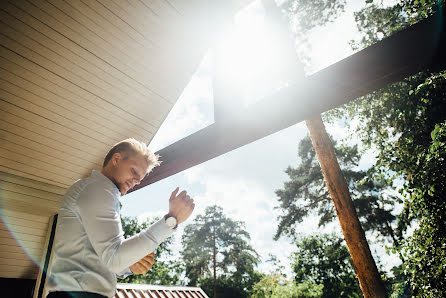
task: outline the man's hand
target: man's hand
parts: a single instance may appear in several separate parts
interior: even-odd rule
[[[144,274],[148,272],[151,268],[155,261],[154,260],[154,254],[153,252],[149,254],[136,263],[130,266],[130,270],[135,274]]]
[[[179,188],[177,187],[172,193],[169,202],[169,216],[172,216],[176,218],[178,224],[184,222],[191,214],[195,207],[194,200],[189,197],[185,191],[183,191],[177,195]]]

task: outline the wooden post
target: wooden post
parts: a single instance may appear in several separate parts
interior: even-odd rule
[[[329,192],[335,206],[336,211],[353,263],[359,282],[364,297],[386,297],[386,293],[366,239],[365,234],[360,223],[350,196],[348,187],[336,158],[333,146],[320,116],[306,121],[306,122],[315,151]]]
[[[40,266],[41,266],[36,280],[36,284],[34,289],[33,298],[43,298],[45,294],[45,289],[49,274],[51,272],[51,268],[53,255],[53,245],[55,238],[55,234],[57,222],[58,214],[56,214],[50,217],[49,223],[49,227],[47,233],[45,245],[44,252],[41,259]]]

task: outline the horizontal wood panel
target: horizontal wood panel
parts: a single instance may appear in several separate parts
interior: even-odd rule
[[[44,98],[38,96],[26,90],[21,86],[13,84],[7,81],[7,79],[11,74],[1,70],[0,71],[0,89],[6,91],[3,98],[12,104],[17,105],[26,110],[40,115],[45,118],[49,119],[61,125],[77,131],[78,132],[92,137],[106,144],[114,144],[121,140],[117,139],[115,134],[113,137],[107,135],[112,134],[110,130],[101,125],[99,125],[81,115],[77,115],[63,108],[48,101]],[[16,78],[11,78],[10,81],[14,81],[20,84],[20,79]],[[8,93],[14,95],[9,97]]]
[[[108,147],[109,145],[98,140],[88,135],[87,133],[79,132],[67,126],[59,125],[54,119],[57,115],[50,115],[46,118],[45,115],[35,113],[35,112],[27,110],[23,104],[25,101],[10,93],[0,89],[0,110],[14,115],[21,118],[25,119],[30,122],[39,126],[33,131],[40,132],[49,132],[62,137],[65,139],[71,139],[73,143],[78,144],[80,150],[81,148],[87,144],[90,146],[89,154],[94,155],[102,152],[104,147]]]
[[[27,139],[25,144],[17,144],[17,142],[13,142],[6,139],[2,137],[4,131],[0,131],[0,147],[7,150],[12,151],[25,157],[29,157],[37,160],[44,163],[64,169],[69,169],[70,172],[78,174],[76,177],[82,177],[85,173],[91,170],[65,161],[59,158],[56,158],[48,153],[44,153],[28,148],[30,147],[24,147],[31,141]]]
[[[54,201],[54,205],[46,204],[51,206],[46,207],[30,202],[23,201],[16,199],[11,199],[3,197],[4,198],[0,198],[0,206],[5,209],[9,209],[14,211],[39,215],[48,217],[58,212],[58,203]]]
[[[4,223],[0,221],[0,230],[7,231],[15,235],[18,234],[25,234],[37,236],[41,237],[46,236],[47,226],[41,227],[36,226],[32,227],[20,225],[17,225],[9,219],[4,219]]]
[[[18,246],[22,247],[25,252],[29,249],[31,250],[42,249],[44,245],[44,241],[41,242],[33,241],[18,239],[17,240],[11,237],[10,234],[0,233],[0,244],[6,245],[9,246]]]
[[[94,68],[90,67],[86,69],[72,62],[73,58],[59,55],[45,46],[24,35],[4,23],[0,28],[0,42],[9,49],[31,60],[58,75],[64,78],[68,81],[85,89],[92,93],[104,98],[119,106],[124,107],[130,112],[146,119],[155,125],[161,120],[159,114],[164,115],[163,111],[171,106],[161,99],[150,100],[154,95],[148,95],[140,94],[126,86],[122,87],[125,91],[118,88],[120,84],[115,82],[109,82],[90,72]],[[149,106],[154,106],[158,108],[150,109]]]
[[[30,267],[17,266],[5,265],[0,265],[0,275],[1,277],[10,278],[24,278],[35,279],[37,275],[38,271],[38,266],[34,265]]]
[[[124,61],[126,55],[119,51],[113,46],[94,34],[81,23],[77,22],[50,3],[39,1],[32,3],[41,9],[39,10],[25,2],[18,1],[13,4],[19,7],[31,14],[53,29],[58,31],[74,40],[78,44],[97,56],[99,56],[109,63],[117,68],[127,75],[133,78],[142,84],[148,86],[147,82],[150,82],[150,87],[151,93],[150,97],[159,104],[165,102],[169,105],[165,98],[156,90],[157,86],[163,81],[156,83],[155,78],[151,81],[147,76],[148,74],[140,62]]]
[[[11,258],[22,258],[19,256],[27,257],[27,256],[32,258],[35,260],[40,260],[41,256],[42,256],[43,250],[42,248],[27,248],[26,253],[24,250],[21,246],[15,245],[17,246],[11,245],[6,245],[2,243],[0,243],[0,254],[2,257],[6,257],[11,254]]]
[[[5,167],[23,172],[34,176],[35,177],[41,177],[49,181],[58,183],[60,185],[70,186],[73,182],[73,179],[61,176],[55,173],[38,168],[32,166],[25,163],[19,162],[15,160],[0,156],[0,165]]]
[[[90,29],[94,31],[103,38],[109,40],[115,40],[119,43],[125,44],[128,52],[129,48],[134,57],[143,58],[145,52],[147,57],[148,56],[152,47],[146,40],[142,39],[140,35],[136,34],[136,35],[125,31],[125,28],[130,26],[107,10],[101,9],[101,12],[109,13],[107,17],[92,8],[95,4],[91,1],[85,3],[80,0],[73,0],[68,3],[71,6],[84,16],[92,21],[96,25],[88,26]],[[117,24],[113,21],[118,21],[120,25]],[[76,15],[75,14],[74,16],[77,20]],[[96,3],[98,5],[102,4]]]
[[[36,254],[32,255],[33,254],[27,254],[23,252],[22,253],[16,252],[10,252],[2,251],[0,247],[0,258],[2,259],[19,260],[23,260],[30,259],[35,261],[36,262],[41,259],[41,255]]]
[[[98,61],[98,58],[92,60],[91,57],[95,57],[90,53],[86,52],[82,53],[91,59],[87,60],[84,56],[80,56],[71,50],[72,46],[78,46],[70,42],[69,46],[65,46],[57,42],[11,15],[7,12],[0,12],[0,15],[3,19],[5,23],[62,56],[63,57],[70,57],[70,60],[78,66],[96,75],[96,80],[99,79],[114,84],[122,90],[129,91],[137,91],[143,100],[147,103],[147,97],[151,97],[150,90],[132,80],[121,80],[123,77],[117,69],[108,67],[108,72],[103,70],[105,62],[102,62],[100,65],[92,64],[98,67],[92,67],[91,60]],[[134,43],[127,43],[120,41],[116,41],[113,46],[123,47],[124,51],[121,56],[126,54]],[[101,26],[95,26],[87,27],[91,30],[96,29],[101,29]],[[61,2],[60,4],[66,7],[72,7],[67,3]],[[110,75],[110,70],[117,75],[114,76]],[[137,61],[142,62],[141,57],[137,57]],[[135,60],[135,57],[129,57]],[[84,21],[89,19],[83,18]],[[116,37],[111,40],[115,41]],[[131,81],[130,85],[126,84]],[[132,50],[130,53],[134,53]],[[144,54],[149,55],[149,53]]]
[[[0,66],[14,74],[35,84],[48,91],[52,92],[59,97],[65,98],[84,108],[91,109],[95,114],[99,114],[103,117],[97,117],[102,124],[105,119],[116,121],[116,123],[130,131],[134,131],[141,135],[150,135],[154,128],[144,121],[129,114],[124,110],[117,107],[98,97],[93,94],[89,93],[75,85],[70,84],[61,78],[28,60],[5,48],[0,48]]]
[[[77,155],[82,156],[89,161],[101,165],[98,158],[102,159],[105,154],[105,146],[102,150],[92,148],[89,151],[88,143],[83,143],[73,139],[71,144],[69,136],[63,134],[55,130],[48,128],[42,125],[49,125],[49,123],[35,123],[38,122],[46,122],[41,118],[6,102],[0,98],[0,111],[2,111],[2,119],[0,119],[0,129],[6,130],[16,134],[30,138],[30,134],[27,132],[32,132],[31,138],[37,135],[37,139],[45,140],[53,146],[66,149],[73,148],[77,150],[67,150],[69,151],[78,152]],[[36,122],[31,121],[26,118],[28,116]],[[71,135],[68,131],[67,134]],[[16,126],[19,129],[15,129]]]
[[[5,181],[1,181],[0,182],[0,190],[5,190],[30,196],[44,199],[54,201],[60,201],[60,200],[62,196],[58,194],[51,193],[46,191],[34,188],[32,188],[17,184]],[[0,179],[1,180],[1,176]]]
[[[28,257],[25,259],[21,259],[5,258],[1,258],[0,256],[0,265],[6,265],[19,266],[28,267],[39,266],[33,260]]]
[[[25,202],[31,205],[34,205],[39,206],[46,209],[51,209],[58,208],[58,207],[60,203],[60,199],[56,200],[48,200],[36,197],[13,192],[6,190],[1,190],[1,196],[2,196],[1,200],[14,200],[22,202]]]
[[[134,116],[123,109],[83,89],[78,86],[71,83],[31,61],[4,47],[0,47],[0,56],[26,69],[30,72],[41,77],[48,82],[39,84],[42,86],[52,86],[50,90],[64,90],[65,94],[70,97],[79,97],[84,99],[96,106],[114,114],[141,129],[151,131],[155,128],[147,123],[144,120]],[[26,77],[29,81],[34,81],[33,75],[30,75]],[[117,116],[110,115],[111,120]],[[54,89],[52,85],[56,85],[59,87]]]
[[[9,174],[14,175],[20,176],[28,179],[32,179],[37,181],[49,184],[63,188],[67,188],[71,185],[65,185],[55,181],[52,181],[43,177],[37,176],[18,170],[17,169],[5,166],[0,163],[0,172],[4,172]]]
[[[13,216],[12,217],[10,213],[2,211],[2,219],[4,223],[3,224],[0,220],[0,226],[3,226],[2,225],[6,228],[11,228],[11,230],[16,230],[20,228],[30,228],[34,230],[28,230],[33,233],[35,229],[37,233],[42,233],[39,231],[47,231],[48,227],[48,223],[44,223],[39,221],[35,221],[30,218],[28,219],[21,218]]]
[[[83,3],[80,1],[74,1],[66,2],[58,0],[52,0],[51,3],[67,16],[69,16],[70,24],[64,23],[71,28],[79,32],[79,24],[82,24],[83,28],[89,33],[89,37],[96,41],[98,45],[107,44],[112,48],[116,49],[117,56],[116,57],[126,63],[131,65],[135,64],[139,71],[143,71],[151,75],[156,80],[157,75],[152,69],[159,69],[159,63],[164,62],[150,59],[154,53],[151,51],[153,47],[149,47],[136,43],[125,34],[121,34],[114,26],[110,31],[110,24],[103,21],[100,15],[96,14]],[[138,89],[141,93],[150,96],[153,94],[147,87],[144,89],[140,87],[145,85],[140,85]],[[149,79],[147,82],[154,81]]]
[[[28,234],[21,233],[17,233],[13,235],[16,240],[21,244],[22,242],[31,243],[35,243],[41,245],[45,242],[45,236],[40,236]],[[11,237],[11,235],[10,231],[0,230],[0,238],[6,238]],[[25,245],[24,243],[24,247],[27,247],[26,243]]]
[[[44,225],[48,227],[48,225],[49,217],[45,216],[38,215],[21,212],[2,208],[2,209],[1,213],[3,217],[8,219],[9,220],[16,221],[18,225],[26,225],[26,222],[31,222],[34,224],[39,226]],[[19,222],[24,221],[24,223],[22,224]]]
[[[165,27],[172,27],[170,23],[174,23],[179,21],[179,14],[176,14],[176,18],[164,19],[162,21],[143,5],[140,6],[141,10],[138,10],[138,15],[144,15],[138,22],[150,21],[150,23],[144,25],[150,28],[151,33],[153,34],[149,40],[142,38],[137,38],[138,42],[130,38],[129,30],[122,31],[122,27],[130,27],[127,23],[120,19],[121,26],[115,26],[105,19],[97,12],[90,9],[79,0],[75,1],[65,2],[58,0],[51,0],[50,2],[79,23],[83,24],[100,38],[119,50],[125,54],[130,53],[128,58],[134,63],[140,64],[144,66],[144,72],[153,77],[145,80],[151,83],[154,79],[158,81],[165,81],[165,73],[169,76],[176,75],[166,70],[174,68],[178,69],[181,65],[174,57],[164,48],[154,45],[154,40],[168,36]],[[110,10],[104,8],[99,11],[101,12]],[[151,59],[151,57],[157,57],[157,59]],[[155,22],[149,20],[157,19]]]
[[[65,168],[61,168],[57,166],[50,164],[44,162],[34,158],[26,156],[17,152],[8,150],[0,147],[0,156],[3,156],[8,159],[13,160],[26,165],[37,169],[41,169],[47,173],[52,173],[61,177],[58,178],[65,178],[72,182],[80,178],[83,173],[77,173]],[[53,176],[56,177],[58,176]]]
[[[30,131],[23,127],[20,127],[8,122],[2,121],[0,118],[0,139],[4,142],[12,143],[9,146],[19,145],[24,147],[24,150],[32,152],[33,155],[35,152],[47,155],[54,159],[54,163],[59,164],[66,164],[67,168],[72,166],[85,173],[93,169],[102,167],[102,161],[94,161],[92,157],[90,161],[86,159],[82,160],[82,156],[85,156],[80,151],[61,143],[59,143],[54,140],[48,140],[43,135]],[[8,148],[6,144],[4,148]]]
[[[137,139],[147,138],[142,136],[147,133],[114,114],[105,111],[103,106],[94,105],[84,99],[73,94],[67,90],[63,89],[20,66],[0,56],[0,76],[5,80],[20,87],[25,90],[33,93],[40,97],[39,102],[40,106],[46,107],[49,109],[53,109],[59,113],[71,113],[81,118],[88,119],[88,121],[94,123],[91,127],[93,127],[99,132],[113,136],[117,133],[124,135],[128,134],[130,128]],[[68,111],[64,112],[61,108]],[[115,132],[113,135],[111,132]]]
[[[117,89],[110,86],[103,86],[99,87],[91,82],[92,78],[86,73],[82,72],[78,69],[76,73],[74,73],[63,64],[70,64],[70,63],[58,61],[58,63],[51,61],[27,47],[26,47],[14,40],[12,36],[7,36],[0,32],[0,42],[3,46],[11,51],[16,53],[37,64],[60,77],[67,81],[70,84],[74,85],[111,103],[125,110],[141,119],[150,119],[150,124],[160,123],[158,122],[162,119],[152,119],[156,116],[147,107],[147,105],[142,105],[138,106],[132,102],[125,102],[130,95],[128,94],[122,93]],[[151,119],[146,117],[148,116],[146,115],[154,117]],[[98,81],[94,81],[94,83],[101,83]],[[114,91],[110,91],[111,88]]]
[[[59,195],[61,196],[65,194],[67,188],[58,187],[50,184],[44,183],[30,179],[15,175],[13,175],[0,171],[0,183],[7,182],[22,186],[28,187],[32,189],[37,189],[53,194]],[[40,220],[44,220],[41,222],[48,222],[48,217],[40,217],[39,221]],[[16,213],[14,216],[22,218],[20,213]],[[37,217],[34,217],[33,220],[37,220]]]

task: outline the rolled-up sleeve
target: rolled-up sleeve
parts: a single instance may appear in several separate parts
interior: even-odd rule
[[[114,208],[115,200],[115,195],[108,189],[101,188],[94,184],[89,184],[83,189],[78,198],[77,205],[83,226],[90,242],[93,248],[106,267],[114,273],[119,274],[127,268],[138,261],[149,253],[154,251],[158,245],[171,235],[173,231],[166,225],[163,218],[148,228],[125,240],[121,224],[120,215]]]

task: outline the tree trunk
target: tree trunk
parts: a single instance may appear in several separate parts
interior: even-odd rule
[[[325,129],[324,125],[320,116],[306,121],[306,122],[315,151],[328,189],[335,206],[336,212],[346,241],[359,282],[364,297],[386,297],[386,293],[366,239],[365,234],[360,223],[351,199],[347,184],[343,176],[335,155],[333,145]]]

